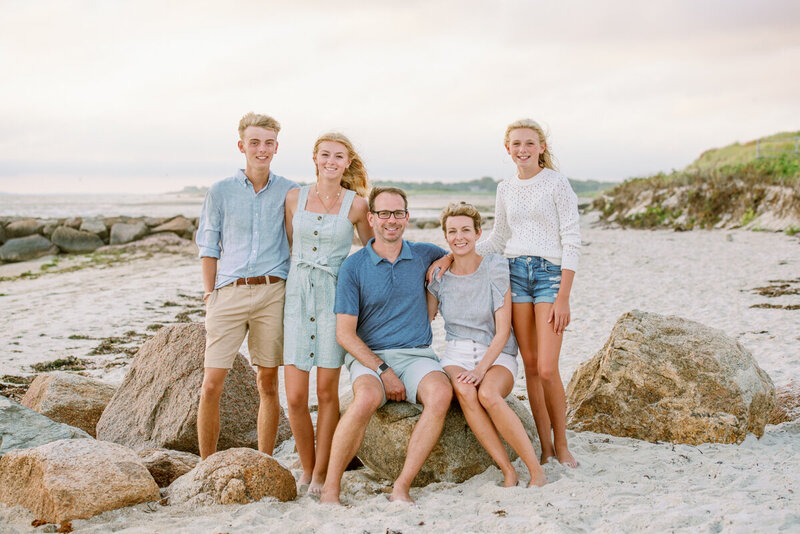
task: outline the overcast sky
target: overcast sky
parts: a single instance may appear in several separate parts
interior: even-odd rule
[[[15,193],[164,192],[190,185],[209,185],[244,165],[236,146],[238,120],[247,110],[271,114],[281,122],[280,145],[272,170],[301,182],[313,180],[312,145],[318,135],[334,128],[353,139],[373,179],[448,181],[509,176],[514,170],[501,142],[507,123],[531,116],[550,130],[550,144],[563,172],[577,179],[617,180],[684,167],[706,149],[800,127],[800,1],[525,1],[260,1],[222,2],[0,0],[0,191]]]

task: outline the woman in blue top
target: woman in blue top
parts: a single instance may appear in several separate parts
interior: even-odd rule
[[[338,133],[327,133],[316,141],[313,153],[317,178],[316,184],[292,190],[287,194],[285,204],[285,227],[292,250],[290,271],[287,278],[284,317],[284,370],[289,419],[302,465],[303,472],[298,482],[300,486],[308,485],[309,494],[319,494],[326,476],[332,438],[339,416],[338,383],[345,352],[336,341],[336,317],[333,311],[336,281],[340,265],[350,252],[355,227],[363,244],[374,235],[367,221],[368,205],[364,197],[368,191],[367,174],[362,161],[347,137]],[[318,405],[316,449],[314,431],[308,407],[309,371],[317,366],[317,393]]]
[[[429,317],[434,317],[438,306],[445,323],[447,348],[440,362],[450,378],[455,393],[470,428],[503,473],[505,487],[518,485],[518,477],[501,441],[500,436],[514,449],[526,465],[530,474],[529,487],[546,485],[546,479],[531,442],[520,420],[507,404],[505,398],[512,390],[517,370],[517,345],[511,333],[511,305],[508,263],[503,257],[493,254],[482,257],[475,250],[476,241],[481,234],[481,217],[476,207],[463,203],[450,205],[442,212],[441,221],[446,239],[453,253],[453,264],[441,277],[434,276],[428,287]]]

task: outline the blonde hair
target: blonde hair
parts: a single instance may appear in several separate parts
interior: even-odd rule
[[[338,142],[345,146],[348,152],[348,157],[351,162],[349,166],[345,171],[342,177],[341,184],[346,189],[352,190],[362,197],[366,197],[369,190],[367,171],[361,158],[355,150],[351,141],[343,134],[336,132],[329,132],[320,136],[315,143],[313,151],[313,157],[316,157],[320,144],[326,141]],[[315,168],[317,178],[319,170]]]
[[[535,120],[527,119],[521,119],[511,123],[507,128],[505,134],[504,143],[507,148],[509,144],[511,131],[517,129],[533,129],[537,134],[539,139],[539,143],[545,145],[545,150],[539,155],[538,162],[540,168],[547,168],[557,170],[556,166],[553,161],[553,157],[550,151],[550,147],[543,129]]]
[[[448,218],[456,216],[466,216],[472,219],[476,232],[480,232],[481,228],[482,218],[477,208],[474,206],[462,201],[457,203],[450,203],[442,212],[440,217],[441,225],[444,233],[447,234],[446,223]]]
[[[404,190],[396,187],[384,186],[377,186],[371,189],[368,200],[369,210],[374,213],[375,209],[375,200],[377,196],[383,193],[398,195],[404,200],[404,207],[407,211],[408,207],[407,195]]]
[[[247,127],[254,126],[274,130],[277,136],[281,128],[279,122],[269,115],[257,114],[253,112],[249,112],[242,117],[239,123],[238,131],[241,140],[244,140],[244,132]]]

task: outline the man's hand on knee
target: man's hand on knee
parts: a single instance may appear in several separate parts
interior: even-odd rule
[[[402,381],[398,378],[393,369],[390,369],[384,372],[379,376],[383,384],[387,400],[398,401],[402,401],[406,399],[406,391]]]

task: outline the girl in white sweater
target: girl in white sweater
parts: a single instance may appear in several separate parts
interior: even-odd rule
[[[570,321],[569,296],[579,257],[580,241],[577,198],[566,177],[555,170],[543,130],[534,120],[525,119],[509,124],[505,136],[505,147],[517,167],[517,174],[498,184],[495,212],[495,225],[491,234],[475,246],[478,254],[501,253],[509,260],[512,298],[512,324],[524,363],[529,400],[542,447],[542,464],[554,456],[564,465],[576,468],[577,462],[569,450],[566,438],[566,408],[565,393],[558,366],[563,333]],[[436,262],[431,268],[445,265]],[[446,263],[446,257],[438,262]]]

